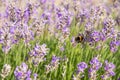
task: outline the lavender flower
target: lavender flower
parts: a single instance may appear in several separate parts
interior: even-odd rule
[[[82,72],[82,74],[87,67],[87,64],[84,62],[82,62],[78,64],[77,69],[78,69],[77,72],[78,74]]]
[[[62,30],[62,31],[64,38],[68,38],[70,33],[70,29],[66,27],[65,26]]]
[[[51,20],[51,13],[46,11],[47,12],[44,12],[41,16],[42,20],[44,24],[50,24]]]
[[[12,34],[9,33],[10,28],[9,27],[7,23],[4,25],[5,26],[1,28],[0,31],[0,42],[2,45],[2,50],[6,55],[8,53],[12,46],[12,38],[11,40]]]
[[[28,3],[27,4],[27,5],[23,15],[24,23],[28,23],[31,18],[31,16],[33,13],[33,8],[32,4]]]
[[[64,52],[63,51],[65,50],[63,45],[60,49],[60,51]]]
[[[96,40],[96,42],[100,41],[100,36],[99,32],[95,31],[91,34],[91,35],[95,42]]]
[[[37,79],[38,74],[36,73],[34,73],[34,80],[38,80]]]
[[[83,9],[80,11],[81,12],[77,14],[76,19],[76,24],[79,25],[86,21],[89,15],[89,13],[88,9]]]
[[[94,28],[92,23],[91,22],[87,22],[85,26],[85,31],[92,31]]]
[[[16,7],[10,6],[8,6],[6,10],[6,17],[10,20],[8,21],[14,22],[18,21],[20,18],[20,10],[15,8]]]
[[[37,0],[42,4],[43,4],[48,0]]]
[[[31,59],[33,63],[35,66],[38,66],[40,62],[43,62],[46,58],[45,57],[49,51],[49,48],[47,48],[46,44],[40,45],[36,44],[36,45],[33,50],[32,49],[29,53],[30,57],[30,61]]]
[[[73,80],[76,80],[81,78],[84,77],[83,72],[84,74],[84,70],[88,67],[86,63],[84,62],[82,62],[78,64],[77,67],[77,74],[75,75],[73,75]]]
[[[69,27],[72,20],[73,19],[69,17],[71,17],[71,13],[68,11],[64,9],[63,10],[61,9],[57,9],[56,12],[57,17],[55,18],[57,18],[56,21],[57,19],[56,24],[57,29],[61,30],[65,27]]]
[[[69,38],[70,31],[69,28],[63,28],[62,33],[60,34],[58,34],[58,38],[59,42],[58,43],[61,49],[62,46],[65,46],[65,40]]]
[[[30,19],[30,13],[27,9],[25,12],[24,10],[24,22],[27,23],[28,23],[28,22]]]
[[[56,36],[58,40],[58,43],[60,50],[63,51],[65,46],[66,45],[65,41],[69,38],[70,30],[70,29],[66,27],[62,29],[62,33],[58,33],[58,35]],[[63,49],[63,50],[62,50],[62,49]]]
[[[108,61],[105,61],[105,66],[104,67],[105,73],[101,76],[102,80],[106,80],[111,77],[114,76],[115,76],[115,71],[114,73],[115,65],[112,63],[108,63]]]
[[[24,27],[22,31],[22,34],[25,44],[28,44],[28,42],[34,39],[34,35],[32,31],[30,30],[28,29],[30,29],[28,25],[26,24],[24,24]]]
[[[120,25],[120,16],[117,16],[115,20],[116,20],[117,25]]]
[[[106,35],[104,31],[104,29],[98,34],[100,35],[100,39],[101,41],[105,41],[107,39]]]
[[[45,24],[45,22],[44,24],[42,19],[37,19],[30,25],[31,27],[30,28],[34,34],[36,36],[34,37],[42,35],[44,31],[45,27],[44,28]]]
[[[76,0],[73,0],[73,7],[74,11],[79,12],[81,5],[80,7],[81,3],[80,5],[80,1]]]
[[[8,45],[2,45],[2,50],[5,54],[9,54],[7,53],[9,52],[11,48],[10,44],[6,44]]]
[[[107,38],[109,38],[114,35],[114,31],[115,21],[111,18],[106,18],[103,23],[104,26],[103,30],[104,28],[104,33],[105,33]]]
[[[111,52],[115,53],[117,50],[117,48],[119,45],[118,41],[114,40],[113,39],[110,43],[110,48]]]
[[[106,30],[113,28],[115,26],[115,22],[112,18],[108,17],[109,18],[105,18],[103,24],[105,29],[108,29]]]
[[[23,63],[19,66],[17,66],[14,72],[15,78],[18,80],[24,79],[28,79],[29,78],[30,80],[31,72],[28,67],[29,66],[24,63]]]
[[[50,64],[46,65],[46,70],[47,72],[45,73],[48,73],[57,69],[60,63],[59,64],[60,58],[56,56],[53,56],[51,61]]]
[[[59,62],[60,58],[56,56],[53,56],[51,62],[51,64],[54,64]]]
[[[91,64],[89,71],[89,78],[92,80],[96,80],[97,74],[96,72],[102,67],[102,63],[98,60],[98,57],[94,57],[90,62],[90,66]]]
[[[1,74],[0,74],[3,80],[8,76],[11,70],[11,66],[9,64],[5,64],[3,67]]]

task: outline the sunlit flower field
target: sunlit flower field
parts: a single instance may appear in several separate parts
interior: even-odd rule
[[[120,80],[120,0],[0,0],[0,80]]]

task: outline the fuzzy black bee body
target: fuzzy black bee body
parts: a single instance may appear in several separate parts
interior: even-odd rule
[[[77,43],[81,43],[84,42],[85,38],[84,40],[84,35],[80,35],[76,37],[75,36],[75,40]]]

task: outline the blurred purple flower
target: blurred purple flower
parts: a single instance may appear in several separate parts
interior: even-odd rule
[[[110,30],[108,29],[112,30],[110,29],[113,28],[115,26],[115,22],[112,18],[108,17],[104,19],[103,25],[106,30]]]
[[[84,62],[82,62],[78,64],[77,67],[77,71],[78,75],[79,73],[83,73],[86,68],[87,68],[87,64]]]
[[[51,62],[52,63],[54,64],[55,63],[59,61],[61,59],[59,57],[55,56],[53,56]]]
[[[91,22],[87,22],[85,25],[85,30],[88,31],[92,31],[94,28],[92,23]]]
[[[96,40],[96,42],[100,41],[100,33],[98,31],[94,31],[94,33],[93,31],[91,35],[95,42]]]
[[[18,80],[30,78],[31,72],[28,68],[28,67],[29,66],[24,63],[23,63],[19,66],[17,66],[14,72],[15,78]]]
[[[49,48],[47,48],[46,44],[40,45],[36,44],[34,48],[34,49],[29,52],[30,58],[35,66],[38,66],[40,62],[41,62],[45,61],[45,57],[49,51]]]
[[[38,74],[36,73],[34,73],[34,80],[37,80]]]
[[[110,43],[110,48],[111,52],[115,53],[117,51],[118,47],[119,45],[120,47],[120,40],[115,40],[113,37],[113,39]]]
[[[42,4],[46,3],[47,0],[37,0]]]
[[[98,57],[94,57],[90,62],[90,66],[91,64],[89,71],[89,78],[94,79],[92,80],[96,80],[97,72],[102,66],[102,64],[98,59]]]
[[[30,12],[31,11],[28,10],[24,11],[24,16],[23,14],[24,18],[24,22],[27,23],[28,23],[28,22],[30,19]]]
[[[65,50],[63,45],[61,48],[60,46],[60,51],[64,52],[63,51]]]
[[[42,19],[44,24],[50,24],[51,20],[51,13],[47,11],[46,11],[41,15],[41,19]]]
[[[12,22],[19,22],[22,18],[21,14],[22,14],[20,9],[16,7],[12,6],[7,5],[9,6],[6,7],[5,13],[5,17],[8,18],[9,21]]]
[[[120,27],[120,16],[117,16],[115,20],[116,20],[116,22]]]
[[[108,61],[105,61],[105,66],[104,67],[105,73],[100,77],[104,80],[105,80],[113,76],[115,76],[115,72],[113,70],[115,69],[115,65],[112,63],[108,63]]]
[[[91,67],[92,68],[95,70],[97,70],[102,67],[102,63],[98,60],[98,57],[95,57],[90,61]]]
[[[46,65],[46,73],[50,73],[48,72],[52,71],[56,70],[59,66],[60,62],[59,64],[60,58],[54,55],[53,57],[52,55],[52,59],[50,63],[51,64]]]

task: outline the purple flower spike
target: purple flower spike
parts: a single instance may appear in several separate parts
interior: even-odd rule
[[[96,40],[96,42],[100,41],[100,33],[96,31],[95,31],[91,34],[95,42]]]
[[[80,73],[82,72],[82,74],[87,67],[87,64],[84,62],[82,62],[78,64],[77,67],[78,68],[77,72]]]
[[[108,63],[108,61],[105,61],[105,66],[104,67],[105,73],[100,77],[104,80],[108,80],[107,79],[113,76],[115,76],[115,71],[114,73],[115,65],[112,63]]]
[[[90,66],[91,64],[89,71],[89,78],[93,79],[91,80],[96,80],[97,75],[97,71],[102,67],[102,63],[98,60],[98,57],[94,57],[90,62]]]
[[[97,57],[94,57],[90,62],[90,63],[95,70],[97,70],[102,67],[102,63],[100,63]]]
[[[110,48],[111,52],[115,53],[117,50],[119,45],[119,41],[115,40],[112,40],[110,43]]]
[[[19,66],[17,66],[14,72],[15,78],[18,80],[25,79],[28,78],[26,79],[30,80],[31,71],[28,69],[28,65],[27,65],[24,63],[23,63]]]
[[[53,57],[52,55],[52,59],[50,63],[51,64],[46,65],[46,73],[50,73],[48,72],[53,71],[57,69],[60,63],[58,62],[60,62],[60,58],[54,55]]]
[[[34,65],[37,66],[38,66],[39,63],[45,61],[45,57],[49,50],[49,47],[48,49],[46,44],[41,44],[43,45],[36,44],[34,48],[34,49],[29,52],[30,58],[31,58]]]
[[[55,56],[53,56],[52,59],[52,61],[50,62],[55,63],[60,60],[60,58]]]
[[[34,73],[34,80],[37,80],[38,74],[36,73]]]

